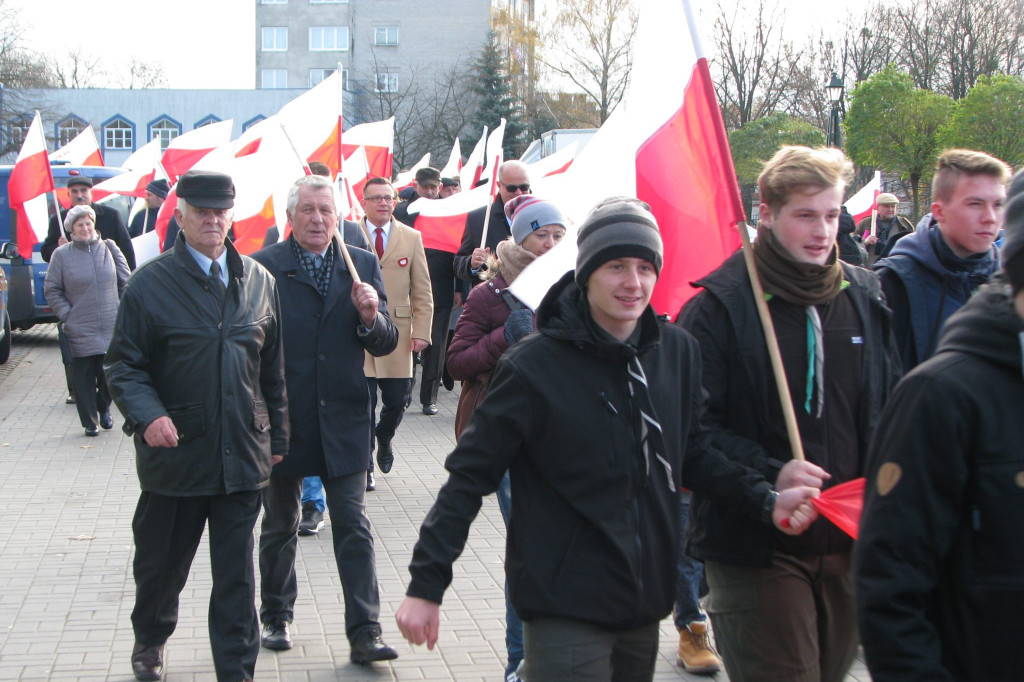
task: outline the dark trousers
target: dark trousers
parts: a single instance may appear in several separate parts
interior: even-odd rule
[[[57,325],[59,348],[60,347],[66,382],[69,395],[74,396],[74,387],[71,366],[73,360],[67,336],[62,322],[58,322]]]
[[[146,646],[157,646],[166,642],[176,628],[180,593],[184,586],[205,526],[209,524],[209,541],[213,587],[209,604],[208,625],[217,680],[237,680],[253,678],[260,641],[259,625],[255,608],[255,577],[253,567],[253,529],[260,510],[261,491],[249,491],[234,494],[192,497],[173,497],[147,492],[140,495],[133,523],[135,545],[134,574],[136,586],[136,602],[131,616],[136,641]]]
[[[776,552],[771,566],[766,568],[747,567],[708,561],[704,565],[710,591],[707,604],[719,650],[724,660],[729,679],[736,682],[839,682],[845,678],[856,652],[857,642],[856,618],[849,553],[820,556],[793,556]]]
[[[97,428],[98,414],[105,414],[110,410],[111,399],[103,368],[104,354],[82,357],[72,357],[71,370],[73,392],[76,396],[76,405],[81,424],[85,428]]]
[[[523,679],[533,682],[647,682],[653,678],[658,649],[659,626],[657,622],[629,630],[611,631],[585,622],[559,618],[538,618],[524,623],[525,657]]]
[[[379,618],[380,604],[375,565],[375,555],[370,523],[365,513],[364,501],[366,474],[361,472],[332,479],[322,479],[330,518],[335,555],[345,603],[346,634],[351,642],[360,632],[371,628],[380,631]],[[276,620],[292,622],[297,594],[295,562],[302,484],[302,478],[272,476],[269,486],[264,489],[264,516],[260,537],[261,607],[260,618],[264,623]]]
[[[376,414],[377,398],[377,389],[380,389],[382,407],[373,433],[374,439],[390,443],[402,421],[411,390],[411,379],[405,378],[379,378],[367,377],[371,401],[371,413]],[[374,458],[370,457],[370,471],[374,469]],[[373,440],[370,448],[375,447]]]
[[[421,385],[419,395],[421,404],[431,404],[437,402],[437,396],[445,365],[445,361],[448,339],[448,330],[451,314],[451,306],[447,308],[434,308],[434,314],[431,331],[431,345],[421,353],[422,363]]]

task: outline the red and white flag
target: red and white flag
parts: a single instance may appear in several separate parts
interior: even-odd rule
[[[848,199],[845,203],[848,211],[852,217],[856,225],[864,218],[870,217],[872,212],[877,210],[877,198],[881,191],[881,171],[876,171],[873,178],[855,194]]]
[[[17,213],[17,236],[18,252],[23,258],[31,259],[34,245],[44,240],[48,230],[48,218],[45,208],[45,193],[54,190],[54,183],[49,163],[46,142],[39,114],[37,111],[26,134],[24,141],[8,180],[8,194],[10,205]],[[34,208],[38,209],[39,201],[32,201],[42,196],[43,211],[29,209]]]
[[[357,221],[364,216],[359,199],[363,196],[363,189],[369,176],[369,169],[365,149],[359,146],[355,152],[345,158],[338,183],[341,201],[338,207],[339,214],[345,219]]]
[[[531,179],[539,179],[555,175],[566,172],[572,164],[579,146],[578,142],[575,141],[561,149],[528,165],[528,172]]]
[[[161,154],[160,140],[155,138],[135,152],[122,164],[128,171],[96,184],[93,189],[94,201],[111,194],[119,194],[141,198],[145,197],[146,186],[156,178],[167,179],[160,165]]]
[[[234,122],[230,119],[209,124],[185,133],[174,138],[168,145],[162,156],[162,166],[171,180],[176,182],[178,178],[214,149],[230,142]]]
[[[408,187],[412,186],[415,180],[415,175],[418,170],[429,166],[431,154],[428,151],[421,159],[408,170],[398,174],[393,185],[396,192]]]
[[[459,139],[460,138],[456,137],[450,155],[449,159],[445,166],[441,169],[440,173],[442,178],[448,178],[459,177],[462,167],[461,151]]]
[[[51,161],[64,161],[73,166],[104,166],[103,159],[95,132],[91,125],[88,125],[73,139],[50,155]]]
[[[298,152],[306,162],[318,161],[327,165],[333,177],[340,171],[342,162],[342,79],[340,69],[319,84],[284,105],[276,116]]]
[[[345,130],[342,136],[342,152],[347,159],[359,146],[364,147],[369,169],[369,176],[374,177],[383,177],[390,180],[393,172],[394,124],[394,116],[385,120],[361,124]]]
[[[461,243],[468,213],[473,210],[487,205],[489,197],[489,188],[482,186],[477,188],[463,191],[452,195],[446,198],[429,201],[415,201],[409,205],[409,214],[418,214],[414,226],[421,233],[424,247],[453,253],[457,251]]]
[[[486,146],[486,164],[488,171],[490,194],[492,198],[496,196],[498,189],[498,169],[504,160],[503,143],[503,138],[506,122],[503,117],[498,127],[488,136]]]
[[[481,136],[468,158],[466,163],[462,168],[460,172],[460,184],[463,190],[466,191],[474,188],[482,176],[484,168],[484,162],[485,148],[487,137],[487,129],[485,125]]]
[[[689,284],[714,269],[741,245],[736,225],[745,218],[725,132],[710,75],[687,0],[643,0],[634,48],[633,68],[628,95],[563,174],[548,178],[549,184],[533,190],[540,195],[552,197],[567,215],[578,223],[595,203],[610,193],[636,196],[650,205],[659,225],[664,245],[664,264],[651,301],[656,311],[675,317],[684,303],[698,291]],[[554,280],[528,274],[536,265],[538,270],[547,256],[528,266],[511,287],[518,298],[535,308]],[[681,77],[664,78],[666,63]],[[571,250],[576,239],[567,235],[562,243]]]

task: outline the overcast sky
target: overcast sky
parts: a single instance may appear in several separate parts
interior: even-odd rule
[[[37,51],[62,55],[75,46],[109,60],[127,62],[132,58],[161,65],[170,88],[251,88],[255,86],[255,53],[254,0],[3,0],[6,5],[21,11],[21,22],[26,31],[26,44]],[[786,33],[794,42],[803,43],[803,35],[816,34],[822,26],[834,26],[853,8],[863,8],[865,0],[779,0],[778,8],[784,8]],[[717,11],[715,0],[691,0],[694,11],[698,13],[703,45],[709,56],[713,47],[711,24]],[[421,5],[427,9],[438,3],[428,1]]]

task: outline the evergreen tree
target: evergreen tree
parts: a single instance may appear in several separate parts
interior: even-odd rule
[[[479,97],[478,106],[470,124],[479,131],[486,125],[490,132],[500,125],[501,118],[507,119],[503,141],[503,148],[506,159],[518,158],[527,143],[525,139],[526,129],[521,112],[521,102],[512,88],[505,59],[495,34],[491,32],[480,56],[474,66],[475,81],[472,89]]]

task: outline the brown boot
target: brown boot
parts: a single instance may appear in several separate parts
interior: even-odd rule
[[[678,664],[691,674],[711,675],[720,671],[722,667],[722,662],[711,645],[708,633],[708,626],[706,621],[695,621],[690,623],[684,628],[679,629],[680,637],[678,649]]]

